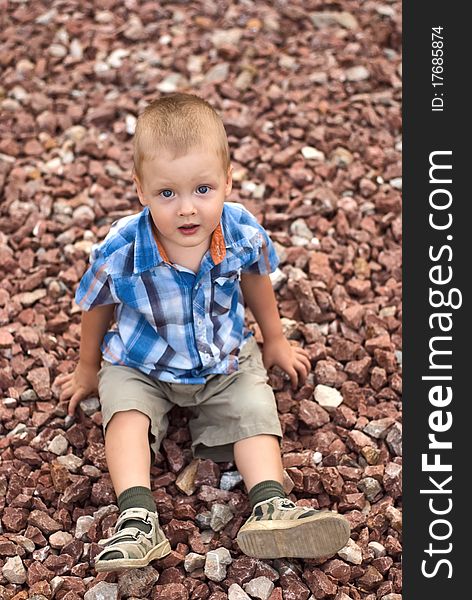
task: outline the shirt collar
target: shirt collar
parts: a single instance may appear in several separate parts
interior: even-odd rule
[[[135,238],[134,261],[134,273],[139,273],[150,269],[158,265],[162,262],[171,263],[161,243],[157,240],[157,246],[153,235],[149,207],[145,206],[138,220],[137,229]],[[210,246],[210,254],[215,266],[223,261],[226,255],[226,248],[230,247],[232,238],[230,233],[224,222],[223,214],[220,222],[212,234]]]

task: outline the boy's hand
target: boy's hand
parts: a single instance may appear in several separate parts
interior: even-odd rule
[[[286,372],[290,376],[292,388],[296,390],[298,383],[303,384],[311,369],[311,365],[308,353],[302,348],[298,346],[292,346],[284,336],[278,338],[270,339],[264,342],[262,352],[262,356],[264,365],[267,370],[274,365],[278,366]]]
[[[84,364],[79,362],[74,372],[67,374],[63,374],[56,378],[55,383],[63,387],[58,400],[62,401],[70,398],[68,410],[68,415],[73,416],[77,406],[80,401],[88,397],[92,394],[98,392],[98,374],[100,367]]]

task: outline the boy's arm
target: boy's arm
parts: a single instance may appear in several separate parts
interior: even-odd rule
[[[241,289],[246,303],[253,314],[261,330],[264,342],[277,338],[283,338],[284,336],[275,296],[271,280],[269,275],[264,275],[248,273],[241,273]]]
[[[82,312],[80,351],[80,363],[89,366],[100,368],[102,354],[100,348],[101,343],[113,317],[116,304],[109,304],[96,307],[88,311]]]
[[[309,356],[305,349],[291,345],[284,335],[270,276],[248,273],[241,273],[241,287],[243,295],[261,330],[264,343],[262,352],[264,365],[267,370],[275,364],[283,369],[290,377],[293,390],[300,383],[304,382],[311,369],[311,365]]]

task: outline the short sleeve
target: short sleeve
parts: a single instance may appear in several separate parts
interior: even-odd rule
[[[76,291],[74,300],[81,309],[85,311],[89,311],[97,306],[113,304],[120,302],[114,295],[112,282],[107,270],[107,260],[104,256],[100,246],[93,245],[90,253],[89,262],[91,265],[83,275]]]
[[[274,244],[265,230],[254,218],[259,234],[262,238],[262,243],[257,248],[255,254],[252,255],[249,263],[244,265],[241,269],[242,273],[249,273],[263,275],[267,275],[275,271],[280,263],[280,259],[276,252]]]

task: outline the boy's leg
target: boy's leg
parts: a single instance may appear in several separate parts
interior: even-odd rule
[[[106,571],[124,568],[145,566],[152,560],[163,557],[171,551],[169,543],[160,527],[155,503],[150,484],[151,450],[159,447],[168,425],[167,413],[172,407],[172,403],[167,401],[165,391],[161,389],[160,384],[139,371],[128,367],[105,363],[99,373],[99,392],[103,421],[107,465],[117,498],[120,513],[112,536],[99,542],[105,549],[96,556],[95,567],[97,571]]]
[[[282,498],[286,497],[283,487],[283,467],[278,438],[274,435],[261,434],[245,438],[235,442],[233,447],[234,459],[237,469],[242,476],[249,495],[251,510],[259,502],[278,496]]]
[[[117,498],[124,491],[131,487],[142,486],[151,489],[150,480],[150,450],[148,438],[148,431],[150,420],[147,415],[137,410],[127,410],[115,413],[106,427],[105,438],[105,450],[107,465]]]
[[[283,484],[283,468],[278,437],[264,434],[245,438],[234,443],[234,453],[235,463],[239,472],[242,476],[248,492],[257,484],[266,480],[273,480]]]

